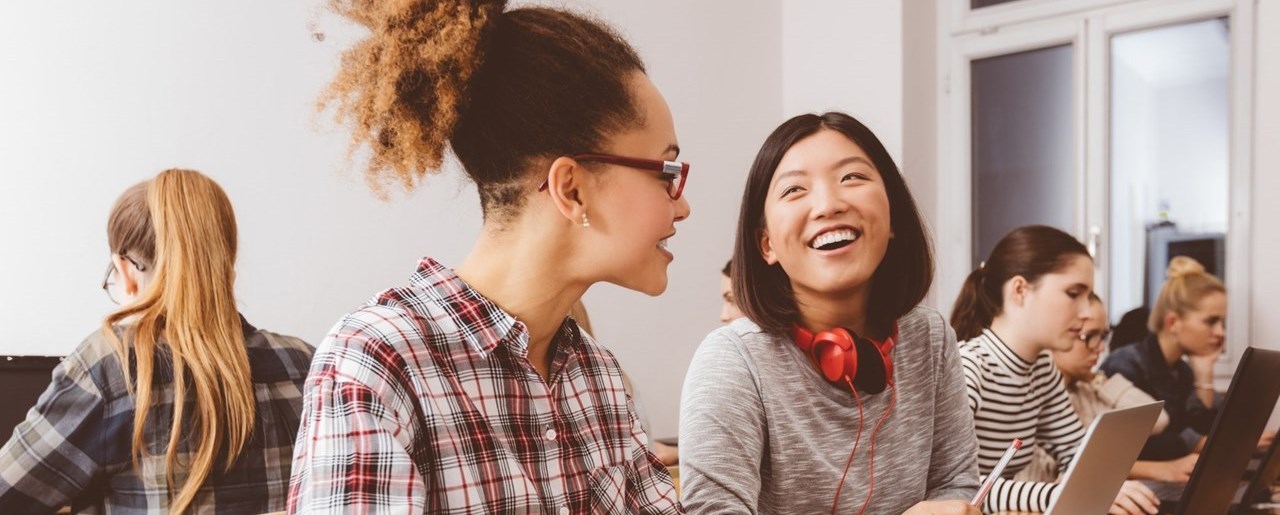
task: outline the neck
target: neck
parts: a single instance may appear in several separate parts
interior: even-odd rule
[[[1174,336],[1163,331],[1157,334],[1157,338],[1160,349],[1167,365],[1172,366],[1186,354]]]
[[[1062,373],[1064,385],[1068,388],[1072,387],[1077,380],[1071,375],[1065,372],[1060,370]]]
[[[575,302],[584,294],[590,283],[577,280],[568,273],[575,267],[566,265],[564,256],[573,254],[565,246],[552,243],[558,239],[544,231],[522,228],[519,221],[512,221],[513,226],[498,228],[487,222],[473,250],[455,270],[456,274],[471,287],[524,324],[529,333],[528,352],[530,362],[545,378],[549,367],[548,351],[551,341]]]
[[[884,328],[869,328],[867,324],[866,307],[869,295],[869,289],[864,287],[850,292],[831,294],[820,293],[793,287],[795,298],[799,312],[799,325],[813,332],[829,330],[838,327],[847,328],[862,336],[878,339],[889,336],[885,334],[870,334],[870,330],[875,329],[881,331],[888,330]]]
[[[1045,346],[1034,343],[1020,327],[1002,314],[995,317],[989,328],[1018,356],[1028,362],[1034,362]]]

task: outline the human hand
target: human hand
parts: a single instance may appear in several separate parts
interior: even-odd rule
[[[1138,481],[1125,481],[1121,489],[1107,515],[1135,515],[1158,514],[1159,500],[1151,490]]]
[[[653,441],[650,446],[652,451],[659,460],[666,466],[672,466],[678,464],[679,459],[678,448],[674,446],[667,445],[660,442]]]
[[[1184,483],[1188,481],[1191,473],[1200,455],[1196,453],[1191,453],[1183,457],[1169,461],[1159,462],[1157,480],[1165,482],[1178,483]]]
[[[1271,446],[1276,434],[1276,430],[1267,430],[1263,432],[1260,438],[1257,446],[1257,450],[1262,451],[1266,450]]]
[[[950,501],[923,501],[916,504],[906,511],[903,515],[981,515],[981,511],[976,507],[966,502],[957,500]]]
[[[1223,351],[1223,346],[1209,353],[1200,355],[1188,355],[1188,362],[1192,370],[1196,382],[1212,384],[1214,375],[1214,366],[1221,355]]]

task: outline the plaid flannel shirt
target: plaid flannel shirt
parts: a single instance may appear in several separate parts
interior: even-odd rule
[[[96,331],[54,369],[51,383],[0,452],[0,514],[51,513],[66,505],[76,512],[167,513],[171,494],[166,484],[165,448],[169,442],[174,400],[171,370],[158,359],[152,403],[145,432],[148,449],[137,470],[132,463],[131,447],[135,400],[128,392],[118,355],[102,331]],[[301,390],[313,349],[299,339],[258,330],[242,319],[257,411],[255,432],[230,471],[222,472],[217,467],[198,494],[189,512],[241,514],[284,510],[294,439],[299,423]],[[190,462],[191,453],[185,438],[179,444],[179,462]],[[174,479],[181,482],[186,476],[179,470]]]
[[[477,514],[682,513],[669,474],[647,447],[647,441],[624,389],[620,368],[612,354],[596,345],[568,317],[553,339],[553,357],[548,381],[544,382],[527,359],[528,329],[434,260],[424,258],[408,286],[384,291],[363,307],[341,319],[318,350],[307,382],[288,505],[291,513],[388,513]]]

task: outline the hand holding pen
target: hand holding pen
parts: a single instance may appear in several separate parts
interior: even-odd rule
[[[1023,442],[1018,439],[1014,439],[1009,448],[987,476],[980,489],[973,499],[970,504],[980,508],[983,500],[1003,471],[1015,454],[1022,446]]]

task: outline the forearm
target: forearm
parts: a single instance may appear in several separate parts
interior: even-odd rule
[[[1140,460],[1135,462],[1130,471],[1128,477],[1130,479],[1162,480],[1162,475],[1160,470],[1162,466],[1162,462],[1154,461],[1148,461]]]
[[[1210,387],[1211,383],[1207,384],[1202,384],[1198,383],[1195,387],[1196,396],[1198,397],[1205,408],[1212,409],[1214,406],[1216,391]]]

